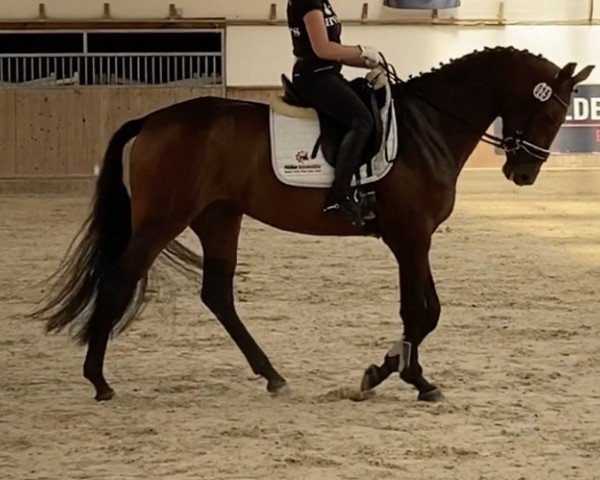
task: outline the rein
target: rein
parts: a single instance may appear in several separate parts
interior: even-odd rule
[[[489,134],[486,132],[482,134],[481,141],[501,149],[508,155],[512,155],[517,153],[521,150],[537,161],[545,162],[551,154],[550,150],[539,146],[522,138],[523,130],[517,130],[514,135],[504,138]],[[457,121],[472,130],[476,130],[471,124],[453,112],[445,110],[438,106],[425,96],[415,89],[408,86],[408,83],[399,77],[395,68],[392,64],[388,63],[383,54],[380,54],[382,59],[380,67],[384,69],[389,81],[392,85],[402,84],[436,111]],[[544,83],[540,83],[534,91],[534,97],[542,102],[553,99],[559,102],[567,111],[570,105],[553,92],[552,88]]]

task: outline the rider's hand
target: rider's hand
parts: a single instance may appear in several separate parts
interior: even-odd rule
[[[378,50],[372,47],[368,46],[359,46],[361,52],[361,56],[365,61],[365,65],[369,68],[374,69],[382,63],[382,59],[381,55]]]
[[[383,67],[379,66],[369,72],[366,77],[367,80],[371,85],[374,90],[379,90],[386,87],[389,82],[388,77]]]

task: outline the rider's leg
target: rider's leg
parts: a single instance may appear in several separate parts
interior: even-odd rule
[[[341,75],[334,73],[318,73],[314,74],[305,74],[294,78],[294,86],[300,95],[319,110],[335,119],[348,129],[338,151],[333,185],[325,207],[325,211],[333,211],[344,210],[355,219],[360,212],[360,207],[351,197],[351,189],[350,184],[353,175],[359,167],[374,127],[370,112],[359,97],[352,89]]]

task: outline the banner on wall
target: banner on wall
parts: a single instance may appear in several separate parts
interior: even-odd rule
[[[551,152],[561,154],[580,153],[600,153],[600,85],[580,85],[574,95],[566,120],[558,134],[551,148]],[[501,121],[495,123],[496,135],[501,136],[502,128]]]
[[[392,8],[405,9],[439,9],[456,8],[460,6],[460,0],[384,0],[384,5]]]

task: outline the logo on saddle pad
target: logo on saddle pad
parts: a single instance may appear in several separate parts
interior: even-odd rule
[[[295,159],[296,164],[284,164],[284,170],[286,174],[295,175],[303,175],[310,174],[308,175],[321,174],[323,170],[323,166],[316,160],[312,160],[308,152],[304,150],[301,150],[296,152]]]
[[[296,157],[295,157],[297,162],[302,165],[303,164],[309,161],[309,156],[308,152],[304,151],[300,151],[296,153]]]

